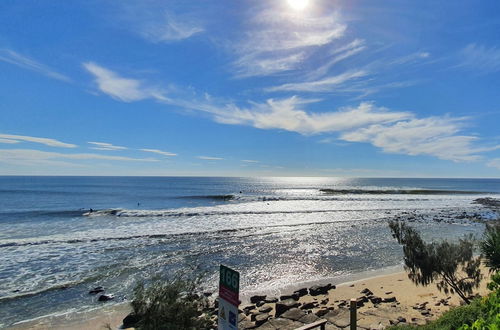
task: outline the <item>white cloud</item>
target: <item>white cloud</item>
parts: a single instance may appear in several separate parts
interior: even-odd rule
[[[327,11],[319,15],[316,11],[310,11],[298,13],[288,8],[283,8],[278,4],[273,7],[272,3],[268,3],[263,11],[252,7],[247,23],[247,30],[242,39],[234,44],[233,51],[240,58],[233,63],[237,71],[237,76],[242,77],[268,75],[294,69],[309,57],[310,53],[320,47],[328,44],[344,35],[347,26],[341,22],[338,12]]]
[[[199,156],[196,158],[204,160],[223,160],[224,158],[217,157],[205,156]]]
[[[177,154],[169,152],[163,151],[156,149],[138,149],[145,152],[149,152],[158,154],[166,156],[177,156]]]
[[[311,92],[330,92],[334,88],[339,85],[341,85],[347,81],[366,76],[367,72],[361,70],[357,71],[351,71],[347,72],[334,76],[329,77],[319,80],[306,82],[296,83],[289,83],[278,86],[272,87],[265,89],[268,91],[288,91]]]
[[[112,144],[103,142],[87,142],[90,144],[98,146],[96,147],[91,147],[91,149],[100,150],[124,150],[128,148],[126,147],[120,146],[116,146]]]
[[[459,58],[460,64],[457,66],[467,68],[473,70],[477,73],[481,73],[483,74],[492,72],[496,72],[500,71],[500,48],[493,46],[494,47],[489,47],[482,45],[478,45],[473,43],[468,45],[459,52]]]
[[[204,31],[204,28],[196,21],[189,17],[180,15],[174,15],[171,13],[166,13],[164,19],[144,21],[141,33],[145,38],[155,42],[163,42],[178,41],[189,38]]]
[[[259,161],[255,160],[241,160],[242,162],[251,163],[259,163]]]
[[[117,156],[111,156],[87,153],[82,153],[70,154],[51,152],[29,149],[0,149],[0,162],[22,164],[29,164],[33,163],[64,159],[69,160],[99,160],[122,161],[147,162],[154,162],[159,160],[152,158],[136,158]]]
[[[39,73],[51,78],[67,82],[71,82],[71,79],[64,75],[59,73],[52,69],[28,57],[22,55],[12,50],[6,49],[0,49],[0,61],[6,62],[20,67],[29,70]]]
[[[380,107],[376,107],[372,104],[367,102],[361,103],[357,108],[343,108],[339,111],[324,112],[320,113],[312,112],[307,112],[301,109],[306,104],[311,102],[311,100],[304,100],[297,97],[292,97],[287,99],[275,100],[271,99],[262,104],[254,103],[252,108],[248,109],[241,109],[234,106],[227,108],[225,111],[215,114],[215,120],[222,123],[233,124],[244,124],[263,129],[282,129],[307,135],[322,133],[343,131],[376,123],[392,122],[411,117],[411,114],[404,112],[392,112]]]
[[[411,155],[430,155],[442,159],[456,161],[472,161],[481,159],[476,153],[492,150],[492,148],[477,148],[472,144],[479,139],[473,136],[469,136],[459,135],[464,118],[434,117],[419,119],[413,119],[402,121],[387,125],[373,125],[350,132],[341,134],[341,139],[351,142],[367,142],[389,153],[395,153]]]
[[[0,143],[9,144],[14,144],[19,143],[21,142],[17,140],[7,139],[0,138]]]
[[[120,101],[128,102],[137,101],[150,98],[158,100],[164,100],[166,99],[162,92],[158,90],[144,86],[144,83],[139,80],[127,78],[124,78],[112,71],[96,64],[92,62],[82,63],[85,69],[94,75],[96,83],[100,91]]]
[[[26,136],[6,134],[0,134],[0,139],[5,139],[13,141],[17,141],[15,142],[2,142],[5,143],[16,143],[21,141],[37,143],[42,144],[53,147],[71,148],[75,148],[76,146],[77,145],[62,142],[54,139]]]
[[[496,158],[491,160],[487,163],[487,166],[496,168],[500,170],[500,158]]]

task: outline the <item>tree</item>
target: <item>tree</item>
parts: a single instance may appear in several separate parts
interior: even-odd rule
[[[486,266],[490,268],[490,272],[496,272],[500,270],[500,224],[493,225],[487,224],[483,240],[480,243],[481,251],[485,259]]]
[[[390,221],[389,225],[394,237],[403,247],[405,268],[411,281],[418,285],[426,286],[436,281],[437,288],[447,294],[448,292],[458,294],[465,303],[469,304],[471,300],[467,297],[473,293],[473,289],[478,287],[482,277],[479,267],[480,265],[480,258],[473,257],[473,242],[471,238],[466,238],[460,239],[458,243],[451,243],[447,241],[427,243],[423,241],[418,231],[399,221]]]

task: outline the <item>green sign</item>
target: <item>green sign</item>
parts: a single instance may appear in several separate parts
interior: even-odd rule
[[[221,287],[221,285],[225,287],[233,292],[237,294],[239,294],[239,274],[238,272],[227,267],[223,265],[220,265],[220,280],[219,284]]]

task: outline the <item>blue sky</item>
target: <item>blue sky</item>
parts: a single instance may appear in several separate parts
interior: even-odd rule
[[[333,0],[163,1],[65,1],[3,0],[0,5],[0,175],[242,175],[436,177],[500,177],[500,3],[496,1],[337,1]]]

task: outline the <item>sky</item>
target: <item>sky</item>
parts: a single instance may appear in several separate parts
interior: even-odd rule
[[[205,0],[75,1],[2,0],[0,8],[0,175],[148,175],[434,177],[500,177],[500,1],[320,0]]]

